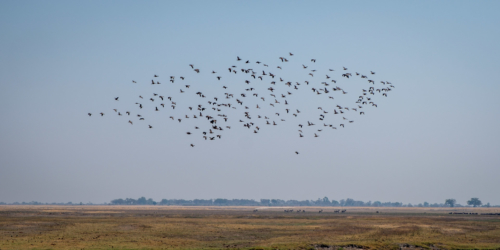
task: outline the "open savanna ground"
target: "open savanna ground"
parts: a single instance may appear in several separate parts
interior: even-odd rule
[[[340,208],[298,207],[185,207],[161,206],[20,206],[6,205],[0,207],[0,249],[195,249],[218,249],[229,248],[252,249],[313,249],[317,248],[344,249],[398,249],[402,248],[435,249],[500,249],[500,216],[486,215],[454,215],[449,212],[488,213],[499,213],[500,209],[496,208],[347,208],[347,213],[333,213]],[[305,210],[305,213],[284,213],[284,209]]]

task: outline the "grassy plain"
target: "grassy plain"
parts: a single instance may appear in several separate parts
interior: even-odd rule
[[[19,206],[5,205],[0,207],[0,250],[11,249],[225,249],[229,248],[250,249],[351,249],[367,248],[372,249],[500,249],[500,216],[474,215],[450,215],[449,212],[499,213],[500,209],[486,208],[347,208],[347,212],[339,214],[332,211],[341,208],[291,207],[274,208],[262,207],[186,207],[162,206]],[[305,209],[306,213],[283,213],[284,209]],[[317,213],[321,209],[325,210],[321,213]]]

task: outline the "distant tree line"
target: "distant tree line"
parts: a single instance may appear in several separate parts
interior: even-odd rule
[[[106,205],[166,205],[189,206],[275,206],[331,206],[354,207],[464,207],[463,205],[457,204],[455,199],[446,199],[444,203],[435,203],[431,204],[427,202],[416,204],[397,202],[390,202],[370,201],[366,202],[355,200],[350,198],[339,200],[331,200],[327,197],[319,198],[316,200],[292,200],[270,199],[261,199],[258,201],[251,199],[196,199],[192,200],[178,199],[163,199],[158,202],[150,198],[141,197],[137,199],[129,198],[121,199],[115,199],[108,203],[103,203]],[[92,203],[74,203],[70,202],[64,203],[45,203],[33,201],[31,202],[18,202],[10,203],[0,202],[0,205],[95,205]],[[483,205],[481,201],[477,198],[471,198],[467,203],[468,206],[479,207],[491,207],[490,203]],[[94,204],[97,205],[103,205],[103,204]]]
[[[270,199],[261,199],[258,201],[251,199],[224,199],[220,198],[216,199],[196,199],[192,200],[178,199],[162,199],[161,201],[157,202],[150,198],[142,197],[138,199],[127,198],[125,199],[115,199],[110,202],[110,205],[166,205],[189,206],[335,206],[358,207],[463,207],[463,205],[457,204],[455,199],[449,199],[445,200],[445,203],[437,203],[431,204],[427,202],[413,205],[412,203],[404,204],[401,202],[382,202],[378,201],[372,202],[370,201],[366,202],[355,200],[350,198],[339,200],[329,200],[329,197],[319,198],[316,200],[292,200]],[[480,206],[481,202],[476,198],[472,198],[473,204],[469,200],[467,205]],[[483,206],[491,206],[488,204]]]

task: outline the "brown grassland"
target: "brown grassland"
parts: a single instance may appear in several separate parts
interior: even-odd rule
[[[0,207],[0,249],[195,249],[362,249],[500,249],[500,216],[476,215],[452,215],[448,212],[500,213],[500,209],[496,208],[348,208],[346,213],[333,213],[337,208],[302,207],[292,208],[260,207],[257,212],[252,212],[257,207],[190,207],[156,206],[23,206],[4,205]],[[284,209],[305,209],[306,213],[283,213]],[[317,213],[321,209],[325,210],[321,213]]]

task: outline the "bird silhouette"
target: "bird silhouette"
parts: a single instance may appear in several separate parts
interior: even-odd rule
[[[209,143],[216,138],[221,139],[224,129],[217,125],[217,119],[226,123],[225,129],[231,129],[234,122],[241,122],[246,130],[254,134],[260,133],[260,126],[264,124],[274,126],[264,127],[268,130],[276,130],[279,126],[279,131],[287,131],[281,127],[290,124],[300,125],[299,138],[313,133],[316,138],[320,132],[327,137],[330,130],[314,129],[315,124],[310,119],[311,115],[319,115],[318,119],[322,121],[324,127],[336,129],[332,124],[339,120],[343,122],[339,125],[344,128],[345,122],[354,123],[348,119],[350,112],[358,112],[362,116],[372,108],[377,108],[379,98],[386,98],[389,92],[394,90],[394,84],[384,79],[369,79],[366,75],[359,72],[349,73],[347,67],[342,67],[343,71],[338,73],[334,69],[325,67],[304,71],[311,68],[289,51],[290,60],[282,56],[278,60],[279,65],[265,64],[258,60],[254,64],[237,56],[235,65],[226,65],[231,76],[227,77],[222,74],[216,76],[218,81],[223,82],[215,90],[204,93],[200,92],[205,83],[206,75],[202,72],[210,72],[215,75],[220,69],[211,69],[195,68],[193,64],[189,64],[193,71],[187,75],[178,77],[181,81],[186,79],[185,89],[180,89],[178,93],[170,87],[175,85],[176,77],[174,73],[168,78],[172,85],[161,86],[159,81],[151,80],[150,88],[155,89],[152,96],[143,92],[135,94],[141,99],[145,97],[154,103],[156,96],[164,102],[164,93],[171,93],[167,98],[171,103],[172,110],[161,110],[155,105],[144,104],[134,101],[140,109],[145,108],[141,113],[145,116],[152,111],[162,111],[158,116],[160,123],[163,111],[168,113],[167,117],[175,121],[174,117],[184,117],[188,125],[192,124],[197,129],[204,129],[215,136],[207,137],[205,132],[199,137],[195,133],[185,132]],[[255,103],[261,100],[265,102],[264,96],[266,92],[276,99],[267,105],[262,105]],[[352,91],[358,96],[353,102],[346,101],[342,98],[336,98],[339,94],[349,96]],[[113,109],[119,116],[123,116],[118,110],[129,109],[125,113],[130,117],[131,111],[126,105]],[[281,70],[276,75],[265,68],[271,66]],[[315,114],[314,103],[323,103],[323,100],[331,100],[318,107]],[[279,124],[269,118],[273,114],[279,117]],[[328,81],[323,82],[315,76],[323,74]],[[190,81],[191,74],[199,74],[198,80]],[[357,80],[361,78],[368,80],[368,87]],[[299,87],[304,83],[312,88],[308,90]],[[127,98],[123,98],[118,104],[126,103]],[[154,123],[153,118],[148,128],[153,128]],[[141,115],[137,114],[138,120],[145,120]],[[203,101],[203,98],[208,98],[216,101]],[[374,78],[375,72],[370,70],[370,74]],[[308,82],[301,79],[308,76]],[[189,89],[195,89],[194,96]],[[311,63],[316,63],[316,59],[311,59]],[[295,102],[296,98],[300,98],[301,102]],[[127,121],[133,126],[132,119]],[[165,104],[161,102],[160,106],[164,108]],[[288,74],[290,69],[295,74]],[[134,88],[142,86],[138,83]],[[114,97],[117,102],[120,97]],[[181,124],[181,118],[176,119]],[[138,82],[132,80],[133,85]],[[329,84],[336,84],[333,88]],[[225,93],[218,91],[224,89]],[[155,74],[155,79],[160,76]],[[93,116],[89,111],[88,116]],[[252,92],[248,96],[246,92]],[[101,112],[101,118],[105,114]],[[261,81],[252,80],[257,78]],[[195,147],[192,142],[190,146]]]

